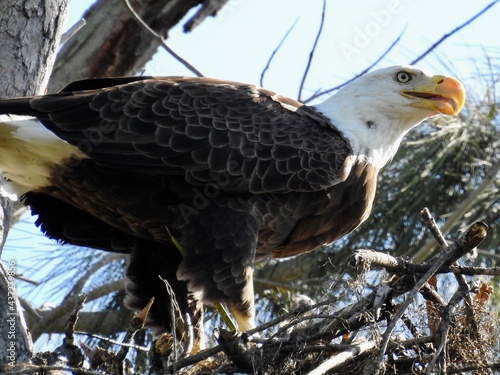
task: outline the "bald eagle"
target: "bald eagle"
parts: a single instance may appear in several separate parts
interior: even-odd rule
[[[394,155],[404,135],[423,120],[437,114],[456,115],[464,105],[465,89],[456,79],[439,75],[431,76],[412,66],[393,66],[366,74],[345,86],[327,100],[315,106],[309,106],[253,85],[207,78],[165,77],[141,77],[90,79],[73,82],[57,94],[0,100],[0,168],[8,181],[2,189],[19,197],[38,217],[36,223],[47,236],[65,243],[130,254],[126,277],[126,305],[134,309],[142,309],[153,295],[156,299],[149,316],[149,324],[159,332],[170,330],[169,296],[158,274],[171,284],[182,313],[192,320],[199,343],[202,336],[201,304],[225,303],[234,316],[241,332],[254,328],[253,266],[255,259],[266,256],[286,257],[307,252],[338,239],[355,229],[369,216],[375,194],[378,172]],[[182,254],[174,243],[174,238],[182,245]]]

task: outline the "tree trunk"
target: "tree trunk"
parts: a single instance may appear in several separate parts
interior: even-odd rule
[[[40,94],[44,92],[55,58],[58,40],[63,25],[68,4],[68,0],[54,0],[39,2],[27,0],[5,0],[0,2],[0,44],[2,48],[2,55],[0,61],[0,97],[7,97]],[[14,276],[16,272],[16,260],[12,259],[7,261],[6,267],[0,267],[0,332],[0,366],[10,367],[17,363],[28,363],[32,355],[33,346],[16,293],[16,288]],[[1,226],[0,243],[2,247],[9,228],[10,218],[12,214],[12,202],[6,198],[0,196],[1,200],[0,222]]]
[[[0,38],[2,49],[2,57],[0,61],[0,97],[11,97],[16,96],[42,94],[45,90],[52,68],[55,59],[58,42],[64,21],[69,0],[53,0],[40,2],[25,0],[21,1],[5,0],[0,2]]]

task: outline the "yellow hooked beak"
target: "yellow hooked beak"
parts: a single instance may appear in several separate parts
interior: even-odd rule
[[[407,97],[414,99],[409,105],[415,107],[433,110],[436,114],[440,113],[448,115],[457,115],[463,107],[465,100],[465,89],[461,82],[454,78],[438,75],[431,77],[431,82],[423,84],[411,89],[402,91],[402,94]]]

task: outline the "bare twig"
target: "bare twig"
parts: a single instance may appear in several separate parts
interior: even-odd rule
[[[426,375],[434,374],[435,365],[439,361],[441,364],[440,372],[444,374],[446,373],[446,348],[447,338],[451,323],[453,310],[458,303],[462,300],[469,290],[466,284],[459,286],[441,315],[441,320],[436,334],[438,341],[437,349],[426,371]]]
[[[83,289],[90,278],[95,275],[96,271],[103,267],[107,266],[112,262],[120,260],[124,258],[124,254],[112,253],[104,254],[99,254],[100,260],[91,265],[91,266],[78,280],[64,298],[62,304],[66,303],[67,301],[71,300],[81,294]]]
[[[18,280],[28,283],[32,285],[37,286],[41,285],[41,282],[35,281],[28,278],[21,274],[16,274],[14,277]]]
[[[199,77],[203,77],[203,74],[187,61],[180,56],[176,53],[167,45],[162,37],[149,27],[135,11],[130,4],[129,0],[124,0],[124,2],[133,17],[144,30],[151,35],[153,39],[154,39],[172,56],[194,74]]]
[[[386,253],[376,251],[368,249],[357,249],[350,254],[348,258],[348,264],[354,267],[360,268],[364,270],[382,267],[392,273],[399,273],[403,274],[409,272],[410,264],[409,262],[401,258],[392,256]]]
[[[66,335],[65,342],[68,344],[74,344],[74,334],[75,328],[78,318],[79,313],[83,308],[88,295],[84,293],[79,296],[75,302],[75,306],[72,312],[68,318],[65,325],[65,337]]]
[[[313,370],[308,373],[308,375],[320,375],[324,374],[328,371],[332,370],[350,360],[364,353],[373,349],[377,345],[375,341],[366,341],[351,345],[350,349],[342,351],[341,353],[336,354],[328,359],[319,366]]]
[[[427,227],[431,232],[434,238],[435,238],[442,250],[446,249],[448,246],[448,244],[446,240],[438,227],[434,218],[427,207],[423,208],[420,213],[422,218],[423,218],[424,222]]]
[[[34,339],[35,340],[42,334],[53,324],[71,311],[75,303],[76,297],[72,297],[65,300],[61,305],[50,311],[50,315],[46,315],[45,319],[39,321],[31,328],[31,332]],[[87,301],[92,301],[103,296],[115,291],[123,289],[123,280],[117,280],[96,288],[88,292]]]
[[[266,73],[269,68],[272,61],[276,54],[279,50],[289,35],[296,25],[298,21],[298,17],[290,27],[284,35],[277,46],[273,51],[270,56],[263,70],[262,70],[259,83],[262,88],[264,85],[264,77]]]
[[[323,0],[322,11],[319,28],[311,51],[310,50],[309,56],[306,67],[303,74],[301,82],[299,88],[298,97],[298,101],[301,101],[302,94],[305,82],[312,62],[317,45],[322,32],[325,20],[326,8],[326,0]]]
[[[357,74],[350,79],[346,81],[339,85],[333,87],[329,89],[317,92],[302,102],[307,103],[323,95],[328,94],[337,90],[341,88],[356,79],[368,72],[381,61],[400,40],[405,30],[403,30],[393,43],[389,47],[386,51],[377,58],[374,62]],[[445,40],[453,35],[463,28],[469,25],[479,17],[490,9],[494,5],[500,0],[495,0],[478,13],[472,17],[467,21],[461,25],[446,34],[436,42],[423,53],[411,62],[410,64],[416,64]]]
[[[329,94],[339,89],[360,77],[368,72],[382,60],[398,43],[402,36],[406,29],[404,29],[395,40],[391,44],[374,62],[357,74],[351,78],[339,85],[333,87],[329,89],[323,91],[319,91],[303,101],[303,103],[307,103],[323,95]]]
[[[222,345],[217,345],[202,351],[198,353],[181,359],[174,364],[170,366],[165,369],[165,373],[173,373],[173,369],[175,368],[179,370],[183,368],[197,363],[207,359],[222,351]]]
[[[402,258],[389,255],[389,254],[367,249],[359,249],[351,253],[348,260],[353,267],[369,267],[370,269],[383,268],[388,272],[398,275],[418,274],[422,274],[428,271],[432,264],[419,264],[408,261]],[[496,276],[500,275],[500,267],[470,267],[454,265],[440,267],[436,272],[438,274],[449,273],[451,272],[469,276],[481,275]]]
[[[489,276],[499,276],[500,274],[500,267],[496,266],[497,267],[474,267],[454,266],[450,266],[448,270],[454,273],[457,273],[468,276],[482,275]]]
[[[331,298],[316,304],[302,308],[297,309],[282,315],[254,329],[248,331],[242,335],[243,339],[256,333],[264,331],[285,321],[322,306],[331,304],[335,299]],[[222,345],[217,345],[185,358],[183,358],[176,362],[175,367],[179,370],[185,367],[192,365],[209,358],[222,351]],[[167,373],[172,371],[174,367],[171,366],[166,369]]]
[[[382,336],[379,353],[374,364],[375,369],[370,369],[374,374],[378,375],[382,369],[384,356],[392,333],[396,327],[397,322],[399,321],[406,310],[413,301],[420,289],[435,273],[439,269],[443,266],[451,264],[481,243],[486,237],[488,227],[483,223],[478,222],[474,224],[460,236],[458,240],[452,243],[433,263],[427,272],[417,281],[412,289],[406,296],[405,300],[394,314],[385,331]]]
[[[441,250],[445,250],[447,246],[447,242],[442,233],[437,226],[434,218],[426,207],[421,211],[421,215],[426,225],[431,232],[438,243],[441,249]],[[474,316],[473,305],[472,299],[469,293],[464,294],[465,306],[468,319],[473,329],[477,331],[477,323]],[[464,288],[468,291],[469,290],[464,276],[458,271],[452,271],[460,287],[459,290]],[[453,265],[458,266],[458,262]],[[441,323],[443,322],[441,319]]]
[[[173,373],[176,373],[177,369],[176,367],[177,357],[177,346],[178,342],[176,330],[177,323],[177,319],[180,319],[185,327],[187,328],[187,335],[190,342],[193,336],[192,327],[187,326],[185,321],[181,310],[178,304],[175,293],[172,288],[169,282],[165,279],[158,275],[161,281],[163,281],[165,285],[166,291],[169,297],[169,312],[171,319],[171,331],[173,338],[173,350],[172,348],[174,366],[173,364]],[[186,348],[186,351],[189,352],[190,348]],[[189,328],[191,328],[191,332],[189,332]]]
[[[297,286],[293,285],[290,283],[286,283],[255,277],[253,278],[254,284],[258,284],[262,287],[271,289],[272,288],[281,288],[287,290],[303,292],[307,292],[308,288],[305,286]]]
[[[417,63],[424,58],[431,52],[440,44],[463,28],[469,25],[478,18],[488,11],[492,6],[496,5],[499,0],[495,0],[489,4],[479,12],[462,24],[458,26],[454,29],[444,35],[437,41],[433,44],[423,53],[411,62],[412,65]]]
[[[86,23],[85,19],[81,19],[75,23],[71,28],[64,33],[62,35],[60,39],[60,46],[64,44],[65,43],[86,25]]]
[[[426,301],[431,302],[435,309],[441,311],[445,308],[446,304],[444,300],[437,292],[429,283],[427,283],[421,288],[420,292],[423,297]]]
[[[74,331],[74,334],[81,335],[92,338],[94,338],[107,343],[119,346],[125,346],[139,351],[148,352],[150,349],[146,347],[131,343],[126,343],[122,342],[98,335],[86,332],[80,331]]]
[[[409,347],[417,345],[421,346],[422,345],[431,343],[434,339],[434,335],[430,335],[432,336],[425,336],[399,341],[396,340],[389,343],[388,348],[391,350],[397,349],[403,347]]]
[[[183,26],[184,32],[190,32],[194,30],[194,28],[198,26],[203,20],[209,16],[214,16],[229,0],[209,0],[207,1],[203,1],[202,5],[197,11]]]

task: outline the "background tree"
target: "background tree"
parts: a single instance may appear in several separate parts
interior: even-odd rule
[[[29,1],[1,2],[0,7],[0,37],[2,48],[2,57],[0,61],[0,90],[3,96],[8,97],[41,94],[48,81],[55,57],[55,53],[60,36],[68,3],[68,0],[61,0],[38,4]],[[17,296],[12,292],[14,288],[12,278],[16,265],[12,264],[7,267],[0,267],[0,319],[0,331],[2,339],[0,343],[0,363],[25,362],[31,357],[32,347],[31,337],[27,331]],[[0,215],[1,230],[0,239],[0,248],[3,248],[14,210],[12,202],[4,197],[0,197],[1,208]]]

